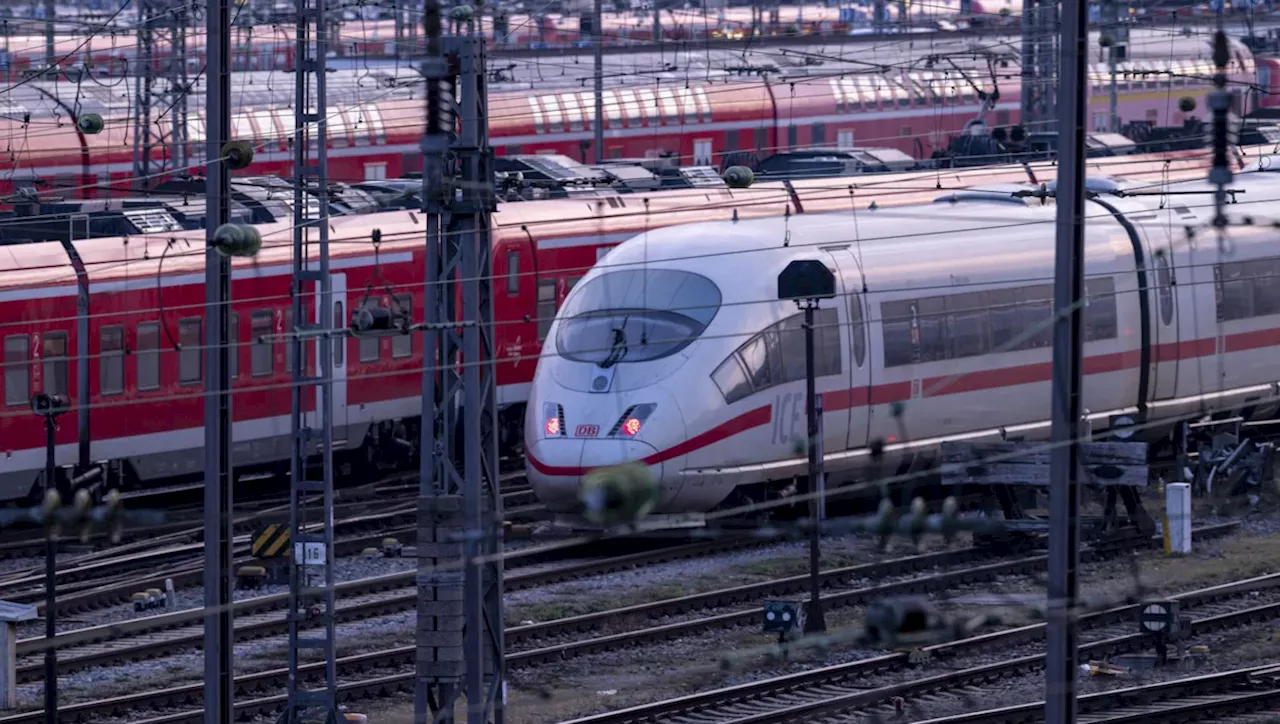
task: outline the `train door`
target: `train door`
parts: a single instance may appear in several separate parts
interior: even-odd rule
[[[1148,296],[1150,328],[1151,360],[1151,395],[1154,400],[1172,399],[1176,396],[1179,370],[1179,338],[1175,291],[1175,273],[1176,263],[1175,252],[1171,245],[1159,242],[1152,244],[1148,242],[1147,286],[1154,292]]]
[[[868,441],[870,417],[869,397],[872,383],[870,357],[870,337],[867,326],[868,312],[863,287],[863,278],[857,258],[848,246],[825,248],[836,262],[840,280],[837,286],[839,295],[835,301],[844,307],[839,314],[849,322],[841,336],[843,346],[842,355],[848,375],[846,399],[849,410],[847,449],[858,449],[866,446]]]
[[[347,337],[335,335],[331,343],[333,432],[335,442],[347,440]],[[350,315],[347,302],[346,274],[331,274],[331,283],[332,295],[329,309],[324,309],[324,300],[320,295],[316,296],[317,318],[324,319],[320,315],[330,314],[333,328],[342,329],[347,326]],[[316,345],[316,364],[319,369],[320,346]]]

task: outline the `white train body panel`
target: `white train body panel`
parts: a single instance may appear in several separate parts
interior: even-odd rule
[[[551,327],[533,385],[525,428],[529,476],[539,497],[556,510],[574,511],[580,478],[595,467],[638,460],[649,463],[664,488],[659,512],[705,511],[721,503],[735,487],[805,475],[804,352],[795,303],[777,301],[777,275],[793,259],[820,259],[837,275],[837,297],[822,301],[816,332],[817,390],[823,397],[823,449],[827,471],[836,478],[868,473],[870,442],[885,443],[887,473],[903,462],[926,462],[948,438],[1045,439],[1049,433],[1055,205],[1014,201],[1005,193],[924,206],[669,227],[629,240],[610,252],[575,288]],[[1212,196],[1133,199],[1105,197],[1087,204],[1084,404],[1095,430],[1105,429],[1112,415],[1138,415],[1150,435],[1165,433],[1174,418],[1224,409],[1274,415],[1280,330],[1280,231],[1267,222],[1228,230],[1230,253],[1221,256],[1211,228]],[[1271,174],[1242,174],[1232,187],[1249,189],[1232,211],[1262,217],[1280,192]],[[682,323],[693,331],[668,354],[657,354],[676,336],[660,329],[687,311]],[[631,436],[618,429],[631,410],[655,406]],[[1236,278],[1274,267],[1276,282]],[[607,368],[596,363],[622,349],[626,351]],[[592,392],[592,380],[603,374],[612,382]],[[565,421],[548,428],[548,417],[560,409]]]

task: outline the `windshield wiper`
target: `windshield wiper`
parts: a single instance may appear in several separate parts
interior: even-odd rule
[[[611,348],[609,354],[606,359],[598,363],[598,366],[603,369],[607,369],[615,365],[624,358],[628,350],[625,332],[625,327],[629,319],[629,315],[624,318],[619,326],[611,329]]]

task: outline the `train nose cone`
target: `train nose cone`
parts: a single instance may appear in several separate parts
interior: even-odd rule
[[[579,512],[582,508],[579,493],[583,478],[594,469],[644,460],[657,454],[657,450],[647,443],[638,440],[560,438],[536,440],[526,450],[527,474],[535,495],[552,512]],[[649,465],[655,479],[662,479],[662,462]]]

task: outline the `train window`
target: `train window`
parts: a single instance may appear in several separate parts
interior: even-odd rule
[[[771,370],[768,360],[768,349],[766,340],[764,335],[758,335],[746,343],[739,352],[746,368],[750,383],[755,390],[763,390],[773,385]]]
[[[818,146],[825,144],[825,124],[821,123],[813,123],[811,130],[811,145]]]
[[[712,374],[713,381],[721,391],[728,405],[751,394],[752,389],[736,352],[727,358]]]
[[[568,294],[568,293],[572,292],[577,283],[581,281],[582,277],[581,275],[577,276],[572,276],[567,279],[566,292],[566,299]]]
[[[377,337],[360,337],[358,344],[358,358],[361,363],[371,363],[379,361],[380,357],[380,339]]]
[[[768,129],[764,127],[758,127],[754,129],[754,137],[755,147],[757,150],[762,152],[768,148]]]
[[[883,323],[884,349],[884,363],[886,367],[911,364],[914,360],[913,321],[914,302],[907,300],[882,303],[881,308]]]
[[[345,347],[345,337],[340,335],[336,335],[333,341],[333,365],[340,366],[344,365]],[[334,329],[342,329],[346,328],[348,323],[344,315],[344,305],[342,301],[338,301],[334,303],[334,314],[333,325]]]
[[[108,326],[100,329],[100,356],[99,360],[100,376],[100,394],[104,396],[123,393],[124,388],[124,370],[123,366],[124,342],[124,331],[122,326]]]
[[[797,127],[790,123],[787,130],[787,141],[789,150],[794,150],[796,147],[798,139],[798,134]]]
[[[405,358],[412,355],[413,335],[409,334],[403,334],[392,337],[391,345],[393,358]],[[397,310],[407,315],[412,322],[412,296],[408,294],[399,294],[394,297]]]
[[[1158,253],[1156,258],[1158,281],[1158,303],[1163,324],[1168,325],[1172,323],[1174,312],[1173,279],[1172,272],[1166,254]]]
[[[1217,307],[1217,320],[1221,322],[1252,317],[1252,293],[1243,265],[1236,263],[1218,264],[1214,269]]]
[[[537,302],[536,306],[537,336],[539,341],[545,340],[555,316],[556,308],[556,285],[555,280],[540,280],[537,285]]]
[[[199,317],[180,320],[179,325],[179,383],[184,384],[195,384],[200,382],[202,378],[202,321]]]
[[[556,347],[561,356],[585,363],[640,363],[658,359],[677,353],[698,338],[718,313],[721,301],[720,291],[712,281],[699,275],[679,270],[646,268],[613,271],[598,275],[580,284],[558,315]],[[548,295],[554,308],[554,287]],[[539,317],[544,314],[540,302]]]
[[[223,342],[228,348],[229,377],[236,380],[239,376],[240,332],[239,317],[237,313],[230,314],[227,338]]]
[[[25,334],[6,337],[4,343],[4,377],[6,405],[21,406],[30,404],[30,340]]]
[[[852,294],[850,300],[850,329],[852,356],[854,365],[859,368],[863,367],[866,354],[866,345],[865,328],[861,297],[857,294]]]
[[[520,253],[517,251],[512,251],[507,253],[507,292],[508,296],[518,296],[520,283],[519,272],[519,267]]]
[[[1265,258],[1220,264],[1215,267],[1216,294],[1218,306],[1217,316],[1219,321],[1228,321],[1276,314],[1280,312],[1280,258]]]
[[[984,354],[989,349],[986,302],[983,292],[971,292],[946,297],[947,319],[947,329],[949,333],[951,346],[949,353],[949,358],[959,358]]]
[[[1052,343],[1052,313],[1053,285],[1038,285],[1033,287],[1022,288],[1018,290],[1018,329],[1021,335],[1021,343],[1017,345],[1017,349],[1025,350],[1050,347]]]
[[[803,380],[806,376],[804,317],[803,312],[786,318],[765,329],[747,341],[711,375],[729,404],[753,391],[758,392],[773,386]],[[842,367],[838,312],[834,308],[818,309],[815,315],[815,375],[819,377],[840,374]]]
[[[1255,317],[1280,313],[1280,264],[1280,260],[1272,259],[1262,259],[1255,262],[1251,267],[1252,275],[1253,307]]]
[[[1118,332],[1117,312],[1116,308],[1114,282],[1111,277],[1086,280],[1086,307],[1084,315],[1085,341],[1097,341],[1117,338]]]
[[[1004,289],[994,289],[986,291],[986,305],[988,309],[988,321],[990,332],[991,353],[999,353],[1009,351],[1015,348],[1015,343],[1020,333],[1018,325],[1017,294],[1015,289],[1008,288]]]
[[[63,332],[51,332],[44,335],[43,344],[43,372],[44,376],[43,391],[49,395],[58,394],[69,395],[67,361],[67,334]]]
[[[914,320],[916,344],[916,357],[918,362],[942,361],[948,357],[946,319],[946,305],[944,297],[934,297],[916,300]]]
[[[263,341],[261,338],[272,334],[273,313],[269,310],[260,310],[252,312],[250,320],[251,354],[251,374],[255,377],[270,376],[273,372],[274,363],[273,354],[273,344],[268,341]]]
[[[154,390],[160,388],[160,366],[159,361],[160,339],[160,329],[158,323],[143,323],[138,325],[136,349],[134,355],[136,362],[137,390]]]

